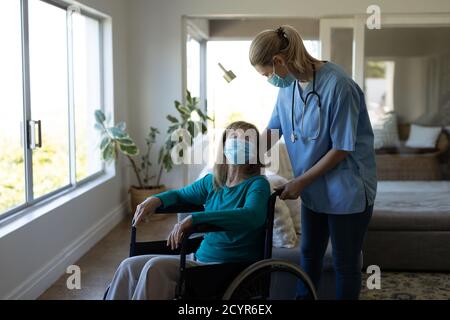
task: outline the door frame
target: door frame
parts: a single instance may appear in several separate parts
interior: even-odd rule
[[[320,31],[319,31],[321,47],[321,60],[331,60],[331,28],[349,28],[353,29],[353,45],[352,50],[353,54],[352,65],[352,77],[362,88],[364,81],[364,48],[365,34],[364,30],[365,24],[365,16],[352,16],[354,17],[331,18],[324,18],[320,19]]]
[[[352,77],[362,89],[364,87],[365,57],[365,37],[366,23],[368,16],[367,14],[360,14],[351,16],[330,18],[320,18],[320,25],[321,57],[324,60],[330,60],[331,54],[331,28],[353,28],[353,52]],[[450,13],[429,13],[407,14],[399,14],[381,13],[381,28],[386,27],[392,28],[399,27],[440,27],[438,26],[450,27]]]

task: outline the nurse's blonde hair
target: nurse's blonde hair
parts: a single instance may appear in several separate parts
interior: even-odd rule
[[[250,62],[254,67],[258,65],[263,67],[272,66],[274,56],[278,54],[282,55],[285,60],[289,70],[297,79],[304,80],[311,80],[309,79],[301,79],[302,76],[311,74],[312,64],[319,61],[309,54],[304,45],[302,38],[294,27],[287,25],[282,25],[280,28],[265,30],[259,33],[253,40],[250,47],[249,54]]]
[[[256,140],[257,152],[257,158],[256,163],[241,164],[239,165],[244,167],[244,173],[247,179],[248,178],[258,175],[261,175],[261,169],[266,166],[260,161],[260,145],[259,141],[260,137],[259,132],[255,125],[244,121],[237,121],[228,125],[224,131],[221,138],[221,147],[218,148],[217,159],[213,169],[213,177],[214,175],[213,184],[214,190],[216,191],[225,186],[228,177],[228,173],[229,165],[226,161],[223,150],[227,136],[235,130],[242,130],[246,134],[250,132],[250,135],[255,135]]]

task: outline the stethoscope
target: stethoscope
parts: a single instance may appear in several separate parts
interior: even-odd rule
[[[315,87],[315,81],[316,75],[315,64],[312,65],[313,71],[313,87],[311,91],[307,94],[304,100],[301,91],[300,96],[304,104],[302,110],[300,131],[301,137],[309,141],[317,139],[320,133],[321,125],[321,102],[320,95],[316,92]],[[311,137],[306,137],[303,132],[304,124],[304,118],[305,110],[307,106],[308,99],[315,96],[318,101],[318,105],[317,105],[319,113],[319,118],[318,129],[315,135]],[[295,132],[295,119],[294,115],[295,101],[295,92],[298,85],[297,79],[294,83],[292,94],[291,120],[292,124],[292,129],[291,140],[294,144],[298,139],[297,135]]]

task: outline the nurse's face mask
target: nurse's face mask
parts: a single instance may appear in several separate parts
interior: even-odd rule
[[[224,154],[229,164],[237,165],[244,164],[252,163],[256,163],[256,154],[257,156],[256,146],[252,142],[237,138],[229,138],[225,141],[224,150]]]
[[[295,77],[290,73],[288,71],[288,73],[285,77],[281,77],[275,73],[275,62],[273,62],[273,71],[272,73],[267,80],[268,80],[268,82],[276,87],[283,88],[288,87],[295,81]]]

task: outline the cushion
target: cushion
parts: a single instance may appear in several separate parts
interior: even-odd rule
[[[294,248],[297,241],[297,235],[291,218],[289,209],[283,201],[277,201],[275,205],[275,209],[273,229],[273,237],[272,239],[273,243],[273,247],[282,248]]]
[[[284,202],[289,210],[290,214],[296,233],[299,234],[301,233],[300,210],[301,202],[300,198],[293,200],[282,200],[278,199],[277,202]],[[285,178],[275,174],[273,172],[266,170],[266,176],[270,183],[272,188],[276,188],[286,184],[289,180]]]
[[[376,120],[372,124],[374,136],[374,148],[379,149],[385,147],[397,147],[400,143],[398,129],[397,118],[395,112],[387,112]]]
[[[272,258],[277,259],[286,260],[295,264],[300,264],[301,250],[301,237],[299,237],[297,242],[294,248],[277,248],[273,249],[272,254]],[[323,271],[332,271],[333,269],[332,250],[331,241],[329,241],[327,247],[324,257],[323,266]]]
[[[296,234],[301,234],[301,219],[300,210],[301,202],[299,197],[298,199],[292,200],[277,200],[280,201],[284,201],[289,209],[291,217],[295,230]]]
[[[389,230],[404,231],[435,231],[446,232],[450,231],[450,205],[448,191],[432,192],[428,192],[425,185],[421,192],[378,192],[376,197],[374,212],[369,227],[370,230],[381,230],[385,231]]]
[[[416,148],[435,148],[437,140],[442,130],[442,127],[426,127],[413,124],[407,141],[406,142],[405,147]]]
[[[273,146],[272,150],[278,151],[278,157],[268,158],[269,162],[269,166],[265,169],[289,180],[294,177],[292,168],[288,152],[283,137]]]
[[[414,182],[412,188],[404,183],[397,187],[388,189],[383,186],[388,185],[384,182],[380,184],[375,202],[374,211],[369,227],[370,230],[381,230],[385,231],[389,230],[406,231],[435,231],[446,232],[450,231],[450,211],[449,192],[445,186],[434,191],[432,186],[439,186],[439,184]],[[419,190],[411,189],[415,188]]]
[[[277,200],[275,206],[274,218],[273,235],[273,246],[280,248],[282,247],[287,248],[293,248],[297,241],[297,236],[293,221],[291,217],[291,212],[285,201]],[[288,180],[276,174],[271,174],[266,176],[270,184],[272,193],[277,187],[284,185]]]
[[[382,147],[384,148],[377,149],[376,152],[377,155],[390,154],[412,155],[419,154],[426,154],[433,153],[439,151],[437,148],[419,148],[399,147]]]

